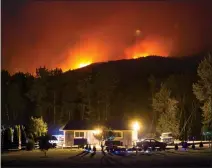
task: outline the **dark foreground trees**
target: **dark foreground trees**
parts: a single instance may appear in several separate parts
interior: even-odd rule
[[[143,127],[142,133],[149,132],[155,133],[157,126],[157,132],[161,132],[170,130],[174,131],[176,135],[184,139],[193,135],[200,136],[201,132],[201,114],[200,103],[204,111],[204,125],[210,124],[210,106],[211,102],[210,97],[210,88],[211,84],[209,67],[209,63],[201,63],[200,67],[208,73],[208,78],[201,74],[203,70],[197,70],[200,75],[200,81],[196,83],[197,79],[196,71],[199,63],[202,57],[167,58],[155,57],[149,57],[136,60],[126,60],[92,65],[78,70],[64,72],[60,69],[56,69],[50,70],[44,67],[38,68],[35,76],[25,73],[10,74],[4,70],[2,72],[2,124],[27,124],[31,116],[38,117],[42,116],[44,121],[49,125],[53,124],[60,125],[66,124],[68,120],[73,119],[100,120],[107,120],[114,117],[126,117],[130,118],[140,116],[145,123],[143,124],[150,127]],[[170,120],[174,125],[163,125],[164,120]],[[195,83],[194,88],[195,96],[192,92],[192,84]],[[200,97],[204,91],[204,98]],[[205,89],[207,89],[207,95],[205,95]],[[199,95],[196,100],[195,95]]]
[[[208,57],[204,58],[199,65],[197,72],[198,73],[199,81],[198,79],[197,83],[193,84],[193,91],[196,96],[196,97],[200,102],[202,105],[201,110],[202,108],[203,114],[203,118],[202,122],[204,127],[204,131],[212,131],[212,57],[210,54]]]
[[[169,89],[168,90],[164,84],[162,84],[160,89],[159,92],[156,93],[154,98],[153,99],[153,104],[152,104],[154,112],[156,113],[158,117],[157,126],[157,132],[161,134],[161,133],[166,132],[172,132],[175,137],[178,138],[179,136],[179,130],[180,120],[178,114],[179,111],[178,104],[177,100],[175,98],[171,97],[171,92]]]

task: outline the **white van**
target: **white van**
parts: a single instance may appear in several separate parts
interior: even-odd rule
[[[167,133],[162,133],[160,137],[162,143],[163,142],[167,144],[174,144],[174,139],[172,135],[172,132],[165,132]]]

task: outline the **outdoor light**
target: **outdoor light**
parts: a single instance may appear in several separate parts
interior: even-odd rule
[[[133,130],[138,131],[140,128],[140,126],[138,122],[137,121],[133,123]]]
[[[93,133],[97,135],[101,133],[103,131],[99,129],[95,129]]]

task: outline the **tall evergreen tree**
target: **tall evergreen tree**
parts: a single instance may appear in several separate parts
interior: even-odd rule
[[[157,124],[157,132],[161,134],[163,132],[172,132],[172,134],[176,137],[180,136],[179,135],[179,120],[177,117],[178,108],[176,99],[172,98],[171,95],[171,91],[163,84],[162,83],[160,91],[156,93],[153,99],[153,104],[152,104],[154,112],[158,113],[159,118]]]
[[[193,91],[196,96],[196,97],[203,105],[202,104],[203,117],[203,121],[204,129],[212,131],[212,56],[210,55],[205,58],[201,62],[199,65],[197,72],[199,78],[201,78],[196,82],[198,83],[193,84]]]

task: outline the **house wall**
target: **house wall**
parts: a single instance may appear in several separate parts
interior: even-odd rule
[[[93,131],[91,130],[89,131],[87,131],[86,134],[87,139],[89,144],[96,145],[100,145],[99,139],[98,141],[95,137],[94,138]]]
[[[74,145],[74,131],[65,131],[64,134],[65,146],[70,146]]]
[[[123,144],[124,145],[131,146],[133,142],[132,141],[132,131],[130,130],[118,130],[123,132],[122,137],[121,138],[117,137],[113,140],[121,141]],[[116,130],[114,131],[118,131],[117,130]]]
[[[76,131],[72,130],[66,130],[64,133],[65,137],[64,135],[65,139],[64,137],[65,141],[65,146],[73,146],[74,144],[74,132]],[[86,138],[89,144],[96,145],[100,144],[99,143],[99,141],[94,137],[93,132],[92,130],[80,130],[80,132],[85,132],[85,137],[83,138]]]
[[[116,131],[121,131],[122,133],[122,137],[117,137],[113,140],[115,140],[123,142],[123,145],[132,146],[133,142],[133,131],[129,130],[113,130]],[[96,145],[100,145],[100,142],[95,138],[93,134],[93,130],[79,130],[85,132],[85,137],[83,137],[87,139],[89,144]],[[74,131],[72,130],[68,130],[67,132],[67,129],[64,133],[65,137],[64,135],[65,142],[65,146],[73,146],[74,144]]]

